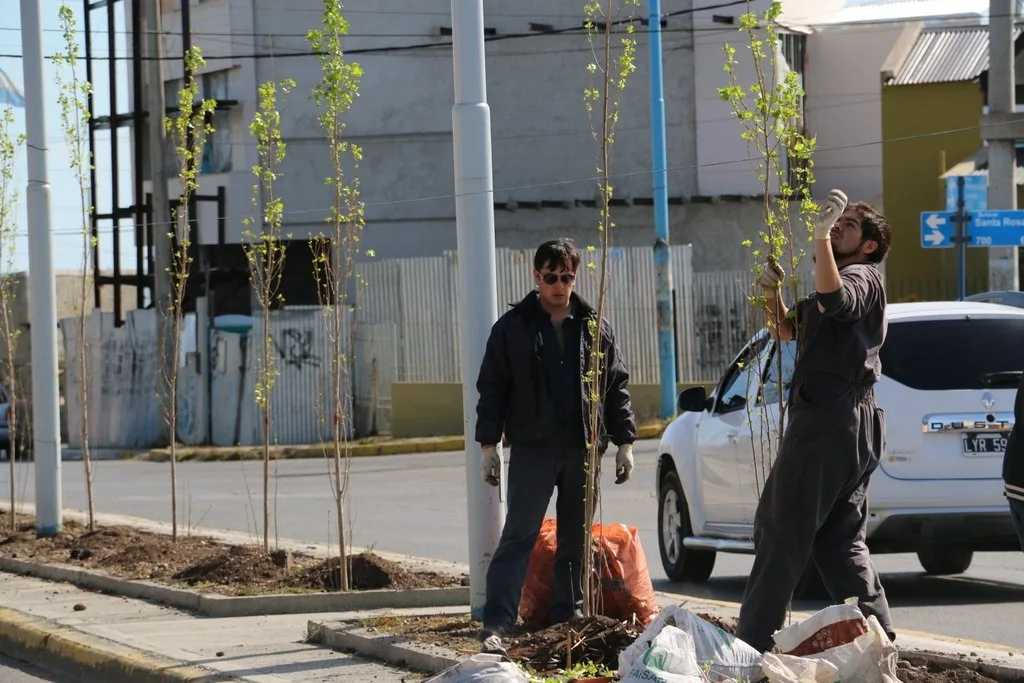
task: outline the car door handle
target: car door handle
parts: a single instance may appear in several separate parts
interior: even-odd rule
[[[729,440],[734,442],[738,439],[739,431],[737,430],[731,430],[726,433]]]

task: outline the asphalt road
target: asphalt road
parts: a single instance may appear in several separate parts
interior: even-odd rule
[[[441,453],[353,459],[349,518],[354,526],[354,544],[388,551],[462,562],[467,560],[466,487],[465,459],[463,453]],[[1024,553],[991,553],[976,555],[970,571],[957,577],[925,577],[914,554],[878,556],[876,562],[891,602],[897,627],[1007,645],[1018,651],[1024,648]],[[667,582],[658,554],[654,478],[656,441],[644,441],[636,445],[636,468],[630,483],[615,486],[611,461],[604,468],[602,519],[638,526],[656,589],[739,602],[751,561],[749,556],[720,554],[711,581],[700,586]],[[179,524],[252,532],[261,508],[261,462],[191,463],[179,463]],[[270,488],[277,491],[278,532],[281,537],[327,543],[329,530],[334,529],[332,497],[323,459],[281,461]],[[170,521],[169,464],[101,461],[94,464],[96,508],[101,511]],[[86,508],[83,464],[70,461],[63,466],[63,506],[81,510]],[[30,466],[25,466],[18,475],[19,489],[32,498],[33,480]],[[10,495],[7,463],[0,466],[0,496]],[[812,602],[795,604],[796,609],[813,610],[826,605]],[[554,500],[548,513],[554,515]]]
[[[0,655],[0,680],[4,683],[71,683],[71,679],[55,676],[4,657]]]

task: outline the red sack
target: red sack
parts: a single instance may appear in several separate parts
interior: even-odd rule
[[[598,614],[629,622],[634,616],[641,625],[648,625],[659,612],[648,567],[637,528],[618,523],[592,526],[595,573],[602,568],[602,599]],[[525,623],[542,627],[549,624],[549,607],[552,591],[554,562],[556,547],[556,519],[545,518],[532,553],[522,592],[519,613]]]

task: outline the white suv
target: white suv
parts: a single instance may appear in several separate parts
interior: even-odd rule
[[[925,302],[888,305],[888,336],[881,351],[882,377],[875,388],[876,400],[887,416],[887,449],[869,485],[870,512],[867,543],[872,553],[916,552],[925,571],[934,575],[966,572],[976,551],[1019,551],[1019,547],[1002,489],[1001,469],[1006,440],[1013,425],[1014,394],[1024,365],[1024,309],[978,302]],[[717,552],[753,553],[753,520],[760,490],[776,449],[779,411],[777,343],[762,329],[740,352],[709,397],[702,386],[682,391],[677,402],[681,414],[667,428],[661,438],[656,477],[660,555],[667,576],[674,581],[704,582],[711,576]],[[782,390],[786,399],[793,366],[795,341],[782,342]],[[804,595],[822,590],[812,562],[797,592]]]

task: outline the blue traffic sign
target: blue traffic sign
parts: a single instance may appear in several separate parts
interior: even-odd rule
[[[922,248],[949,248],[953,246],[952,238],[954,235],[955,227],[952,221],[953,212],[922,212],[921,217],[921,229],[922,233],[921,244]]]
[[[970,213],[971,220],[968,224],[969,246],[976,247],[1017,247],[1024,246],[1024,210],[1002,210],[998,211],[981,211]]]
[[[984,211],[988,210],[987,193],[987,176],[979,175],[966,175],[946,177],[946,210],[952,212],[957,210],[958,187],[957,182],[958,178],[962,177],[964,181],[964,210],[968,212]]]
[[[1001,210],[967,212],[969,220],[965,227],[965,233],[968,237],[967,247],[1024,247],[1024,210]],[[944,211],[921,213],[921,247],[926,248],[949,248],[954,246],[953,238],[955,234],[954,212]]]

